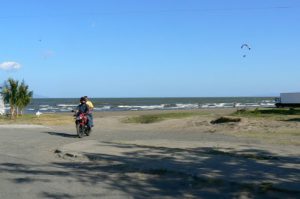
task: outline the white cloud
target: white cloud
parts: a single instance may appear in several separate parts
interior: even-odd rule
[[[0,69],[5,70],[17,70],[21,68],[21,65],[19,63],[12,61],[8,61],[6,62],[0,63]]]

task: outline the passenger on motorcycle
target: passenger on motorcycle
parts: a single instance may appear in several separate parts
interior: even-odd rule
[[[94,107],[93,103],[89,100],[87,96],[84,96],[84,97],[86,101],[86,103],[89,109],[89,114],[88,114],[91,127],[93,127],[94,126],[93,121],[93,115],[92,114]]]
[[[86,114],[88,118],[88,125],[91,129],[92,126],[91,125],[91,118],[89,112],[89,108],[87,104],[86,103],[86,99],[83,97],[81,97],[80,100],[80,104],[77,106],[76,115],[78,115],[82,113]]]

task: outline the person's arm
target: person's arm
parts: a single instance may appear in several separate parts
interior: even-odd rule
[[[77,116],[79,114],[80,110],[80,105],[78,105],[74,111],[75,113],[73,114]]]

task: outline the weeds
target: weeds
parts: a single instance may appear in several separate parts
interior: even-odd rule
[[[25,114],[21,116],[18,116],[18,118],[12,120],[8,117],[2,116],[4,117],[0,117],[0,124],[28,124],[47,125],[51,125],[55,126],[56,125],[60,125],[71,124],[73,121],[72,117],[68,115],[54,114],[44,114],[38,117],[36,115],[30,114]]]

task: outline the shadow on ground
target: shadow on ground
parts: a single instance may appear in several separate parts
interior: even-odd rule
[[[112,143],[105,143],[120,149],[138,149],[132,152],[125,152],[120,155],[98,154],[84,154],[91,160],[87,162],[82,162],[74,160],[53,162],[49,165],[38,165],[7,163],[0,164],[0,172],[13,174],[15,178],[10,180],[16,184],[30,184],[36,182],[40,184],[44,183],[47,189],[39,193],[39,197],[50,198],[73,198],[112,197],[116,191],[132,198],[296,198],[300,198],[299,175],[299,168],[288,167],[289,164],[299,164],[300,157],[280,157],[265,150],[255,150],[229,151],[225,152],[212,148],[205,147],[190,149],[184,149],[160,147],[153,147],[136,145]],[[82,185],[81,189],[89,189],[88,193],[84,194],[74,191],[60,193],[56,190],[51,190],[51,186],[46,186],[50,183],[75,184]],[[103,193],[98,190],[104,187],[107,191]]]
[[[293,122],[300,122],[300,118],[292,118],[290,119],[282,120],[280,121]]]
[[[74,134],[65,133],[59,132],[44,132],[50,135],[63,137],[70,138],[78,138],[78,135]]]

